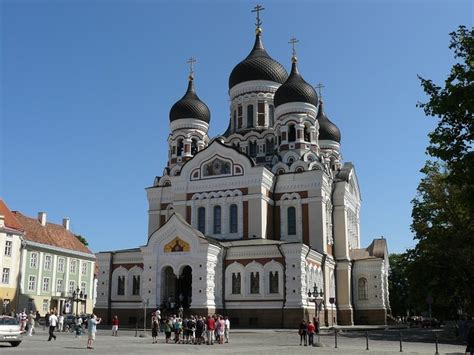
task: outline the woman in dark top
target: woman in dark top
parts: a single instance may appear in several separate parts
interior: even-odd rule
[[[300,343],[300,347],[304,341],[304,346],[307,346],[307,325],[304,319],[303,319],[300,324],[299,327]]]

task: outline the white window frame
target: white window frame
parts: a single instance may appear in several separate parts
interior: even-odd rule
[[[3,268],[2,275],[2,284],[9,284],[10,276],[10,268]]]
[[[47,299],[43,299],[42,308],[43,308],[43,312],[49,312],[49,300]]]
[[[63,292],[63,279],[57,279],[56,288],[56,292]]]
[[[49,292],[50,290],[50,278],[48,277],[44,277],[43,279],[42,288],[42,292]]]
[[[81,282],[81,284],[80,291],[81,291],[83,295],[87,294],[87,283],[85,282]]]
[[[12,253],[12,248],[13,242],[11,240],[7,240],[5,241],[4,256],[8,256],[11,257]]]
[[[70,280],[69,282],[68,289],[69,293],[72,294],[75,290],[75,282],[74,280]]]
[[[65,260],[65,258],[61,257],[59,258],[58,259],[58,270],[56,271],[60,272],[64,272]]]
[[[88,269],[87,265],[88,263],[84,261],[81,264],[81,275],[83,276],[87,275],[87,267]]]
[[[30,255],[30,268],[35,269],[37,269],[38,265],[38,253],[36,252],[32,252]]]
[[[75,259],[71,259],[70,264],[69,272],[73,274],[76,274],[77,268],[77,261],[79,260]]]
[[[29,275],[28,282],[28,291],[30,291],[34,292],[36,289],[36,276],[34,275]]]
[[[46,256],[45,254],[44,265],[44,270],[49,271],[51,270],[52,262],[52,255],[48,254]]]

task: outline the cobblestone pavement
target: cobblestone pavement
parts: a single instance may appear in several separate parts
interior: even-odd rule
[[[112,337],[109,331],[99,330],[94,350],[86,350],[87,335],[77,338],[72,334],[59,333],[56,341],[47,342],[47,332],[40,329],[33,337],[26,336],[18,348],[11,348],[9,344],[4,345],[0,342],[0,354],[20,353],[37,354],[55,354],[68,355],[76,353],[117,354],[141,354],[162,353],[169,352],[175,354],[203,353],[218,354],[267,354],[271,355],[284,354],[306,354],[310,353],[325,354],[389,354],[400,353],[399,341],[389,335],[385,338],[374,334],[369,341],[370,351],[366,350],[366,340],[363,333],[342,334],[338,336],[338,349],[334,348],[334,334],[321,335],[321,341],[326,347],[309,347],[299,346],[299,337],[296,331],[284,330],[237,330],[231,331],[230,343],[226,344],[209,346],[205,345],[165,344],[161,333],[158,344],[152,344],[150,336],[144,338],[135,336],[135,331],[119,331],[119,337]],[[403,342],[403,352],[411,354],[435,354],[435,343],[425,336],[417,341],[411,341]],[[439,343],[439,354],[464,354],[465,346],[453,344]],[[406,338],[410,338],[408,333]]]

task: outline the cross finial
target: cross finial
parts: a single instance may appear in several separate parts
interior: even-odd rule
[[[292,37],[289,41],[288,43],[292,45],[292,61],[296,61],[297,57],[296,58],[296,53],[295,44],[299,42],[300,41],[295,38],[296,37]]]
[[[256,28],[257,30],[261,30],[260,28],[262,24],[262,21],[260,19],[260,11],[263,11],[264,9],[264,7],[260,5],[256,5],[252,11],[250,12],[256,12],[256,24],[255,22]]]
[[[190,57],[187,62],[189,64],[190,68],[189,74],[189,78],[191,81],[194,77],[194,63],[196,63],[196,59],[194,57]]]
[[[320,98],[321,100],[322,98],[322,88],[326,87],[321,83],[319,83],[314,87],[318,90],[318,94]]]

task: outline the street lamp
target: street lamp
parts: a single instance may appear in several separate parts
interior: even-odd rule
[[[323,295],[324,297],[324,293],[322,289],[318,292],[318,288],[316,284],[314,284],[313,288],[313,292],[309,291],[308,292],[308,299],[311,303],[311,301],[315,303],[315,311],[317,315],[317,319],[318,325],[317,324],[318,338],[318,344],[320,341],[320,320],[319,316],[322,304],[323,304],[324,300]]]
[[[76,303],[76,316],[78,316],[79,307],[79,303],[80,303],[84,302],[87,298],[87,295],[82,292],[78,286],[77,288],[72,294],[72,299],[73,303]]]

